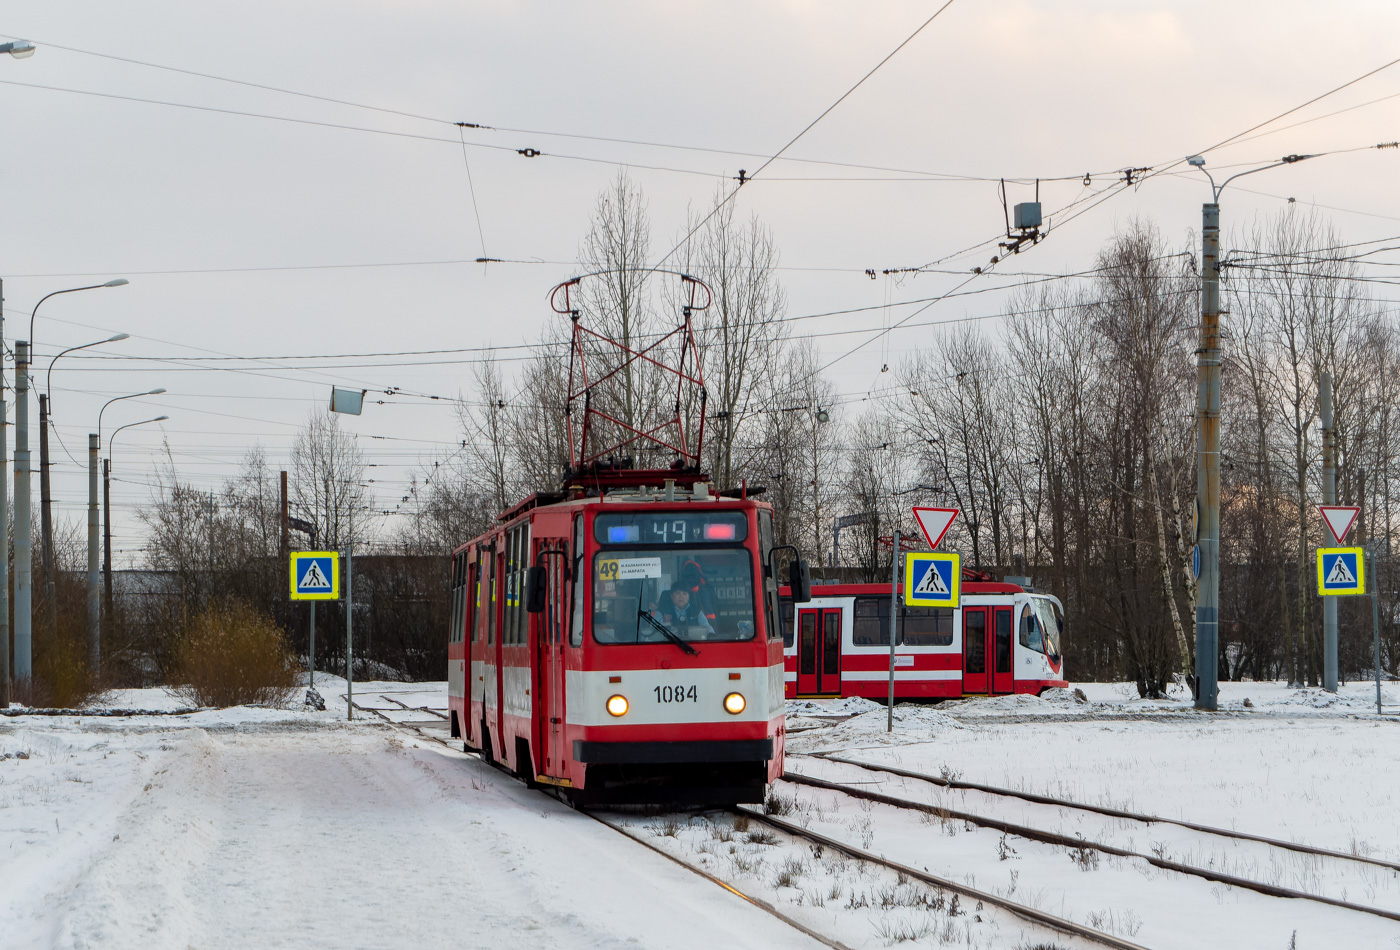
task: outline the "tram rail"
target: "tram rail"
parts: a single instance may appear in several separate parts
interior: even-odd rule
[[[1142,860],[1162,870],[1196,877],[1278,898],[1305,900],[1393,920],[1400,921],[1400,912],[1267,883],[1209,868],[1205,868],[1087,839],[1079,835],[1066,835],[952,807],[927,803],[790,771],[784,773],[784,781],[837,792],[858,799],[963,821],[988,829],[1072,850],[1087,849],[1109,855]],[[1087,807],[1046,796],[1000,790],[1010,796],[1065,808],[1146,821],[1162,821],[1231,838],[1273,844],[1274,840],[1189,823],[1144,817],[1114,809]],[[819,757],[859,766],[870,771],[917,779],[946,787],[959,787],[987,791],[992,788],[899,769],[880,767],[832,756]],[[1323,849],[1295,848],[1313,854],[1359,861],[1389,868],[1395,866],[1387,862],[1367,859]]]

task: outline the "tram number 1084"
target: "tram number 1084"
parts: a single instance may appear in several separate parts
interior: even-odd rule
[[[660,686],[654,687],[657,703],[675,703],[698,702],[697,686],[692,685],[688,687],[682,686]]]

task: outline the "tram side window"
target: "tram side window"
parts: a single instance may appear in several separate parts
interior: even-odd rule
[[[889,646],[889,599],[876,597],[857,597],[854,603],[854,613],[852,631],[852,644],[858,646]]]
[[[451,568],[451,601],[449,642],[454,643],[459,641],[461,631],[462,611],[462,585],[461,570],[464,557],[461,553],[452,557]]]
[[[584,542],[584,520],[582,515],[576,515],[574,521],[574,544],[571,575],[572,616],[570,631],[570,644],[576,647],[582,645],[583,639],[585,596],[585,572],[583,564]]]
[[[953,612],[950,608],[907,607],[900,605],[896,618],[898,629],[898,643],[910,646],[949,646],[953,641]],[[852,633],[852,644],[858,646],[889,646],[890,600],[884,597],[859,597],[855,599]]]
[[[456,641],[458,587],[457,567],[459,558],[455,555],[450,561],[450,600],[449,643]]]
[[[1041,631],[1034,612],[1028,603],[1022,608],[1019,639],[1021,645],[1039,653],[1045,652]]]
[[[482,621],[482,588],[481,577],[482,555],[478,550],[474,557],[472,580],[471,596],[473,607],[470,640],[475,643],[480,641],[480,625]]]
[[[904,607],[899,614],[900,643],[912,646],[950,646],[953,641],[953,610],[949,608],[925,607]]]
[[[528,554],[528,524],[520,524],[508,532],[506,537],[505,618],[502,640],[503,644],[521,644],[527,641],[527,615],[524,608],[523,588]]]
[[[759,510],[758,515],[761,566],[760,575],[763,581],[765,620],[769,640],[783,638],[786,646],[791,644],[791,634],[779,629],[776,622],[775,604],[778,600],[778,585],[776,576],[770,576],[771,558],[774,534],[772,512],[767,510]]]
[[[474,642],[476,638],[476,631],[475,624],[477,612],[475,608],[476,599],[478,565],[475,561],[468,561],[466,577],[463,587],[462,596],[464,615],[460,628],[463,633],[459,634],[465,639],[466,631],[471,631],[470,639]]]
[[[488,562],[489,578],[486,583],[487,591],[486,628],[487,636],[486,641],[488,645],[494,645],[498,614],[497,604],[498,600],[497,592],[499,568],[497,552],[493,549],[488,555]]]
[[[782,624],[782,637],[786,648],[791,648],[795,641],[794,614],[794,606],[791,598],[780,598],[779,614]]]

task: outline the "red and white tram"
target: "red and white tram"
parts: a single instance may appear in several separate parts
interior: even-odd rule
[[[449,699],[452,734],[530,782],[556,786],[577,803],[762,803],[767,783],[782,775],[784,743],[784,642],[779,620],[777,553],[785,547],[794,554],[787,571],[805,602],[808,570],[793,547],[775,546],[772,509],[740,492],[717,496],[700,470],[707,396],[691,317],[711,303],[708,286],[676,272],[681,284],[681,321],[640,349],[597,332],[571,294],[590,274],[559,284],[550,295],[551,306],[571,323],[570,366],[563,415],[570,445],[562,492],[534,494],[499,516],[497,526],[453,551],[452,625],[449,636]],[[675,386],[671,409],[638,410],[625,399],[624,373],[644,371]],[[634,468],[631,452],[639,450],[671,468]]]
[[[1066,687],[1061,650],[1064,610],[1056,598],[1014,584],[964,579],[958,608],[904,607],[901,587],[895,591],[901,601],[896,608],[895,699],[953,698],[979,694],[1039,693],[1050,687]],[[794,608],[784,587],[781,600],[785,631],[785,696],[789,698],[861,696],[884,702],[889,693],[891,585],[887,584],[838,584],[813,586],[811,600]]]
[[[558,786],[576,803],[761,803],[766,784],[782,775],[784,736],[784,644],[777,622],[778,597],[771,507],[750,499],[717,497],[703,479],[682,488],[669,479],[643,483],[660,472],[630,472],[548,496],[535,494],[500,516],[498,526],[454,551],[452,630],[449,646],[449,697],[452,735],[531,782]]]

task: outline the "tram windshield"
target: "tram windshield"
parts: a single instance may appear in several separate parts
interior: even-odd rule
[[[1038,597],[1032,599],[1043,637],[1045,654],[1053,660],[1058,660],[1061,654],[1061,637],[1063,621],[1057,606],[1051,599]]]
[[[755,634],[755,599],[751,554],[743,548],[692,547],[668,546],[664,548],[617,548],[600,550],[593,561],[593,631],[596,642],[608,644],[665,643],[669,633],[686,642],[751,640]]]

